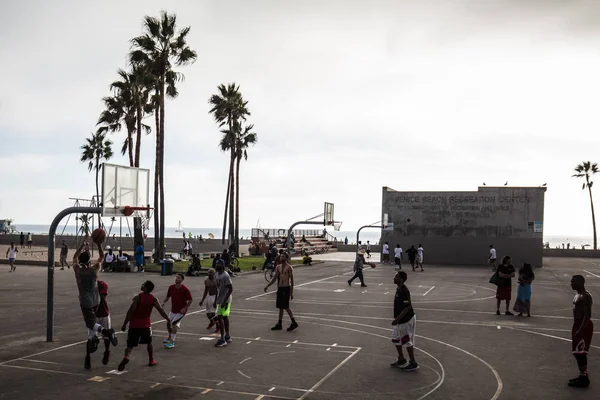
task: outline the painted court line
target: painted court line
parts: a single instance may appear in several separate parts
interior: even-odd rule
[[[433,286],[422,295],[425,296],[432,291],[435,287],[436,286]]]
[[[341,275],[336,275],[313,281],[303,283],[298,285],[294,285],[294,288],[296,288],[311,284],[320,282],[334,278],[339,276]],[[246,300],[250,300],[267,295],[277,293],[275,292],[265,292],[267,293],[262,293],[258,295],[252,296],[245,299]]]
[[[585,272],[595,277],[600,278],[600,275],[595,274],[586,270],[583,270],[583,272]]]

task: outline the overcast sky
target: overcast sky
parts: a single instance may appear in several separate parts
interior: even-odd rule
[[[259,140],[241,169],[241,228],[253,228],[259,218],[262,227],[277,228],[322,213],[324,200],[336,203],[336,218],[349,230],[380,219],[382,185],[399,190],[475,190],[484,182],[491,185],[539,186],[547,181],[544,234],[591,236],[589,200],[579,181],[570,177],[574,166],[583,160],[599,161],[600,127],[600,1],[503,0],[384,1],[104,1],[100,2],[1,0],[0,50],[3,57],[0,78],[0,169],[4,178],[0,195],[0,218],[11,217],[18,223],[49,224],[58,211],[73,204],[69,197],[91,197],[95,190],[93,175],[79,161],[80,147],[93,130],[117,68],[125,68],[129,39],[141,33],[143,15],[157,15],[162,8],[177,14],[180,27],[190,25],[189,45],[199,54],[195,64],[178,69],[187,77],[179,86],[180,97],[166,104],[166,223],[174,227],[179,219],[188,227],[219,227],[222,223],[229,157],[217,149],[221,133],[209,114],[208,99],[220,83],[236,82],[247,100]],[[144,137],[142,167],[153,168],[154,135]],[[124,136],[112,135],[117,153]],[[127,165],[127,159],[118,155],[111,162]]]

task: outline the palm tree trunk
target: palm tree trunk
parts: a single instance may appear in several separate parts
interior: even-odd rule
[[[595,217],[594,207],[593,203],[593,199],[590,185],[588,183],[588,188],[589,192],[591,207],[592,216],[593,230],[593,246],[594,250],[597,250],[597,235]]]
[[[165,94],[164,90],[165,82],[165,72],[163,68],[161,72],[160,91],[160,133],[161,131],[160,140],[160,162],[159,166],[160,194],[160,250],[162,255],[164,255],[165,239],[164,231],[165,227],[164,181],[164,147],[165,143],[164,122],[164,116]]]
[[[154,238],[155,260],[157,264],[162,258],[161,256],[159,234],[160,233],[159,216],[160,207],[159,206],[159,170],[160,148],[160,138],[159,107],[155,107],[156,143],[155,166],[154,189],[154,228]]]
[[[236,179],[235,183],[236,191],[235,196],[236,194],[235,209],[235,234],[234,239],[236,256],[237,254],[239,257],[239,183],[240,179],[239,175],[241,156],[237,157],[236,166],[236,173],[235,177]]]
[[[229,192],[230,197],[229,202],[230,200],[229,215],[229,239],[231,244],[235,240],[234,237],[235,228],[234,215],[235,186],[234,185],[235,181],[234,172],[234,165],[235,155],[232,151],[230,162],[230,194]]]
[[[128,131],[128,150],[129,160],[130,166],[134,166],[133,146],[133,142],[132,133],[131,131]]]
[[[134,166],[139,167],[140,158],[141,136],[142,114],[142,110],[138,92],[138,97],[136,100],[137,104],[136,105],[137,133],[136,139],[135,162]],[[141,223],[141,218],[137,217],[134,217],[134,242],[133,246],[135,250],[136,245],[143,241],[143,233]]]
[[[96,163],[95,167],[96,171],[96,196],[97,202],[96,206],[99,206],[100,200],[101,202],[99,195],[99,166],[99,157],[96,157]],[[101,222],[100,218],[101,218],[100,214],[97,214],[99,227],[101,226]]]
[[[228,210],[229,200],[229,195],[231,184],[231,180],[230,182],[231,177],[231,173],[228,174],[228,179],[227,190],[225,207],[224,216],[223,228],[222,237],[222,244],[225,244],[226,233],[227,221]]]

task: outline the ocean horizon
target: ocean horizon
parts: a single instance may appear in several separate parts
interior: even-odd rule
[[[551,248],[555,248],[570,245],[571,248],[581,248],[582,245],[587,245],[590,249],[594,241],[591,236],[572,236],[544,235],[543,243],[549,243]],[[125,237],[133,235],[133,227],[132,223],[127,224],[127,219],[123,219],[123,225],[116,222],[112,225],[106,223],[105,227],[107,234]],[[187,236],[190,231],[194,237],[200,235],[207,239],[211,233],[215,239],[221,239],[222,235],[222,228],[196,228],[194,227],[186,228],[184,226],[183,230]],[[27,233],[32,233],[33,235],[48,234],[50,225],[38,224],[19,224],[14,226],[17,231]],[[356,243],[356,231],[348,230],[343,230],[336,232],[330,226],[327,231],[342,242],[347,237],[349,243]],[[364,243],[368,240],[373,244],[378,244],[380,239],[380,232],[376,230],[370,229],[361,231],[360,240]],[[56,234],[59,236],[75,236],[77,227],[74,225],[64,225],[59,225]],[[172,238],[182,238],[182,232],[178,232],[176,227],[165,227],[165,237]],[[252,229],[242,228],[239,233],[241,238],[250,238]],[[146,232],[149,237],[153,237],[153,230],[152,228]],[[317,230],[321,228],[308,228],[305,230]]]

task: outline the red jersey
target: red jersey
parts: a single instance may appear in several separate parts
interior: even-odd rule
[[[130,322],[130,328],[151,328],[151,321],[150,317],[154,304],[154,296],[151,294],[147,294],[143,292],[138,295],[139,297],[139,301],[136,309],[134,312]]]
[[[186,302],[192,300],[192,296],[190,291],[183,283],[179,289],[174,284],[169,287],[167,294],[167,297],[170,297],[172,305],[171,310],[172,313],[180,313],[182,309],[186,306]]]
[[[106,298],[108,294],[108,285],[103,281],[97,281],[98,287],[98,291],[101,299],[96,312],[96,317],[106,317],[110,315],[110,313]]]

